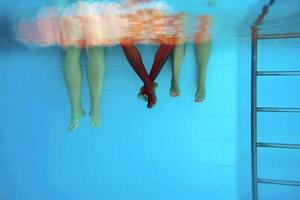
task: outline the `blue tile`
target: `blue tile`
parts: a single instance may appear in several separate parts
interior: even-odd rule
[[[210,107],[211,105],[210,114],[213,115],[235,115],[236,113],[237,101],[236,92],[234,91],[213,91],[215,92],[211,92]]]
[[[76,187],[85,186],[88,184],[87,180],[87,176],[88,170],[85,163],[82,163],[78,164],[50,164],[49,171],[51,186],[56,187]]]
[[[210,128],[209,123],[210,125],[210,120],[209,116],[203,115],[196,116],[198,115],[192,116],[194,115],[188,116],[188,115],[184,117],[184,122],[185,122],[184,126],[185,130],[184,134],[186,139],[197,140],[206,140],[210,138]]]
[[[215,141],[217,142],[211,142],[211,163],[215,165],[223,165],[224,161],[224,144],[223,142],[219,142]]]
[[[224,180],[223,187],[224,191],[228,192],[229,193],[233,193],[237,190],[236,187],[236,167],[224,167]]]
[[[237,125],[236,121],[236,117],[232,116],[211,116],[210,119],[210,123],[211,139],[214,140],[235,140],[237,136],[236,135],[236,129]]]
[[[212,191],[222,191],[223,187],[224,179],[224,170],[223,166],[211,166],[210,173],[210,186]]]

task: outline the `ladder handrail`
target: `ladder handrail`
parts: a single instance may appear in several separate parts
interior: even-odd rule
[[[254,27],[257,28],[263,21],[263,20],[268,13],[269,9],[269,8],[273,3],[274,5],[275,0],[270,0],[269,3],[268,2],[265,6],[264,4],[262,11],[253,24],[252,27],[253,29]]]
[[[251,27],[252,31],[251,36],[252,37],[251,44],[251,161],[252,169],[251,167],[252,173],[252,200],[258,200],[258,184],[261,183],[279,184],[288,185],[298,185],[298,182],[294,182],[281,180],[261,179],[258,178],[257,153],[257,112],[261,109],[261,111],[294,111],[288,108],[282,110],[274,109],[257,108],[257,78],[259,75],[257,71],[257,44],[259,39],[280,39],[285,37],[288,38],[298,38],[300,34],[299,33],[291,34],[290,33],[286,34],[263,34],[259,35],[258,31],[258,27],[263,21],[266,15],[268,14],[269,8],[273,3],[274,5],[275,0],[270,0],[268,4],[264,5],[262,11],[255,21]],[[279,145],[273,145],[279,147],[284,147]],[[295,110],[298,111],[298,109]]]

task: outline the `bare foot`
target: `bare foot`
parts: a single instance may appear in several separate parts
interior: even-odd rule
[[[78,128],[80,123],[80,119],[85,115],[85,111],[82,109],[78,110],[80,111],[73,112],[71,116],[71,120],[69,125],[67,129],[69,131],[74,131]]]
[[[148,101],[147,106],[150,110],[156,103],[157,101],[156,95],[154,90],[153,92],[148,94]]]
[[[140,91],[137,96],[138,96],[138,98],[144,101],[148,101],[148,94],[147,96],[146,92],[144,88],[146,86],[144,86],[140,88]],[[159,85],[155,82],[153,83],[154,87],[154,90],[156,90],[158,86]]]
[[[204,101],[206,95],[205,92],[205,86],[200,86],[199,88],[198,86],[195,96],[195,102],[199,103]]]
[[[180,96],[180,92],[179,85],[177,82],[173,81],[171,81],[170,94],[170,96],[175,97]]]
[[[145,94],[147,97],[147,102],[148,100],[147,106],[149,109],[153,107],[156,103],[157,100],[155,92],[155,88],[157,87],[157,84],[153,83],[154,84],[148,87],[144,87],[144,89],[143,89]]]
[[[91,122],[91,126],[94,128],[99,128],[101,125],[101,117],[98,111],[95,112],[91,111],[90,110],[89,116],[90,114]]]

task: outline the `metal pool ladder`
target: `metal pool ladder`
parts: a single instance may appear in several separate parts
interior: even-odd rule
[[[257,162],[257,148],[273,148],[296,149],[300,149],[300,144],[274,143],[262,143],[257,141],[257,112],[281,112],[296,113],[300,113],[300,108],[272,107],[257,107],[257,78],[261,76],[271,76],[275,77],[284,76],[300,76],[300,71],[257,71],[257,46],[258,40],[296,38],[300,38],[300,33],[273,34],[258,34],[258,26],[263,22],[264,16],[268,13],[268,9],[276,0],[271,0],[268,4],[263,7],[263,10],[251,28],[252,30],[251,53],[251,145],[252,179],[252,200],[258,200],[258,184],[272,184],[279,185],[296,186],[300,186],[300,181],[280,180],[259,178],[257,173],[258,169]]]

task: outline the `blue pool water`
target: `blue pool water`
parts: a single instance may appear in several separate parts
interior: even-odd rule
[[[213,49],[208,68],[207,81],[207,99],[202,103],[198,104],[194,102],[196,67],[192,44],[188,45],[181,76],[181,85],[182,95],[177,98],[169,97],[171,71],[169,60],[157,80],[159,84],[157,105],[151,110],[147,109],[145,103],[136,98],[141,82],[130,67],[119,46],[106,48],[105,53],[106,68],[103,95],[101,105],[103,124],[99,129],[91,129],[88,116],[84,117],[78,129],[72,133],[66,131],[70,113],[68,97],[63,78],[60,51],[58,47],[40,48],[29,48],[11,40],[13,36],[14,24],[19,18],[40,6],[51,2],[46,0],[19,5],[5,0],[0,2],[1,10],[8,15],[0,18],[1,24],[6,24],[8,28],[1,31],[0,51],[0,200],[166,200],[251,200],[250,107],[250,24],[259,12],[263,2],[252,0],[241,4],[239,8],[229,5],[235,5],[235,1],[219,1],[216,8],[222,11],[216,17],[216,26],[214,30]],[[285,39],[259,42],[258,66],[265,70],[299,70],[300,39]],[[259,153],[259,176],[264,178],[300,180],[300,150],[261,149]],[[284,77],[259,79],[259,106],[277,106],[300,107],[300,77]],[[267,114],[259,115],[259,140],[267,142],[292,143],[300,143],[300,114]],[[300,200],[300,190],[296,187],[268,185],[259,186],[259,198],[269,200]],[[152,59],[157,47],[142,45],[139,48],[148,69],[152,63]],[[89,107],[89,96],[86,77],[86,60],[84,52],[82,62],[84,74],[82,99],[85,110]],[[18,12],[9,15],[14,6]]]

